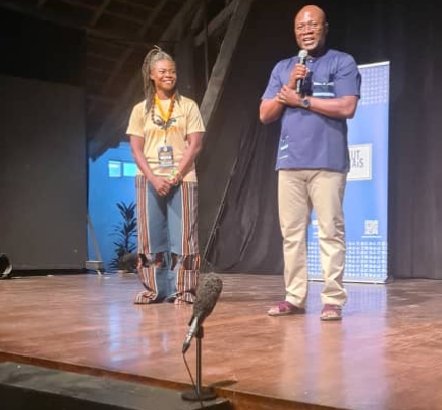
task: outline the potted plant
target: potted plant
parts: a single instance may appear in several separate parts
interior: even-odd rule
[[[114,235],[118,238],[114,241],[115,249],[115,255],[110,264],[110,268],[119,271],[130,272],[135,270],[136,266],[136,257],[134,257],[134,252],[136,249],[136,227],[135,204],[132,202],[128,204],[119,201],[116,205],[119,211],[122,221],[114,226]]]

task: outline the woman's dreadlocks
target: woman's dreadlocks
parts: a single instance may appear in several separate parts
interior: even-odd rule
[[[154,48],[148,52],[144,60],[142,68],[142,72],[144,83],[144,92],[146,101],[145,112],[146,114],[149,113],[152,108],[156,91],[154,83],[150,78],[150,74],[151,70],[156,63],[161,60],[168,60],[175,63],[172,57],[158,46],[154,46]],[[176,93],[176,97],[178,97],[178,93]]]

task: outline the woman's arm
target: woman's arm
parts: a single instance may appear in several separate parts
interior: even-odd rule
[[[172,181],[173,184],[178,184],[188,172],[201,150],[204,132],[196,132],[187,135],[188,144],[186,148],[183,153],[183,156],[181,160],[178,165],[178,172],[175,176]]]
[[[133,156],[138,167],[141,170],[148,180],[154,187],[159,196],[166,196],[169,192],[172,185],[170,181],[166,178],[159,176],[154,175],[148,163],[144,154],[144,138],[138,136],[130,135],[130,143]]]

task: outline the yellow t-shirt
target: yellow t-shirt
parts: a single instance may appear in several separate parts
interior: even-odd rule
[[[144,148],[144,154],[150,167],[155,175],[162,176],[168,176],[172,168],[164,168],[160,166],[158,151],[160,147],[167,146],[173,146],[173,158],[174,166],[177,167],[182,158],[184,151],[188,145],[187,136],[192,133],[205,131],[205,127],[197,104],[192,100],[181,95],[175,102],[173,108],[170,119],[171,125],[166,131],[152,121],[152,112],[145,113],[145,100],[137,104],[133,107],[126,133],[130,135],[141,137],[145,139]],[[188,172],[184,177],[184,181],[196,181],[195,166],[194,163]],[[167,113],[170,105],[170,99],[165,100],[159,100],[162,107],[162,112]],[[161,118],[159,109],[155,106],[155,118]],[[137,173],[142,174],[139,168]]]

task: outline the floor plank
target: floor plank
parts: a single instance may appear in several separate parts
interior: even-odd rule
[[[381,409],[442,409],[442,315],[442,281],[420,280],[404,280],[385,285],[347,284],[349,298],[342,323],[324,323],[319,320],[321,283],[311,281],[306,315],[274,318],[266,315],[267,309],[283,295],[282,276],[237,274],[221,275],[224,285],[220,300],[204,325],[203,352],[203,384],[215,384],[219,394],[236,400],[236,408],[310,408]],[[189,380],[181,354],[181,347],[193,307],[168,304],[141,306],[132,304],[133,296],[140,288],[137,277],[131,274],[98,276],[91,274],[28,276],[0,282],[0,361],[13,360],[50,367],[180,389],[188,388]],[[193,373],[195,369],[194,342],[186,356]]]

